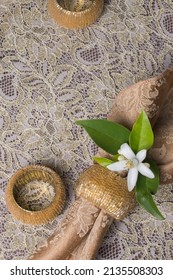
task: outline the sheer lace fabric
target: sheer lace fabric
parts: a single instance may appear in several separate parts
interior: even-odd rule
[[[24,259],[35,250],[35,246],[51,235],[63,217],[64,213],[51,222],[43,226],[34,227],[23,225],[15,220],[7,210],[4,199],[4,191],[9,177],[19,168],[31,163],[38,163],[47,165],[59,172],[66,185],[68,199],[66,205],[66,209],[74,199],[74,190],[75,182],[82,171],[92,163],[92,156],[96,154],[97,148],[82,130],[74,124],[75,119],[88,118],[106,118],[112,107],[114,98],[121,90],[134,83],[156,75],[171,67],[172,63],[173,28],[172,24],[173,12],[173,5],[171,0],[141,0],[135,1],[116,0],[105,1],[105,8],[102,17],[90,27],[79,31],[71,31],[58,27],[50,18],[47,12],[46,1],[38,0],[1,0],[0,7],[0,17],[2,30],[0,34],[0,132],[0,180],[1,184],[0,209],[0,259]],[[162,211],[168,215],[164,224],[154,220],[142,209],[138,207],[126,218],[120,222],[114,222],[107,233],[97,256],[98,259],[173,259],[173,247],[172,243],[173,233],[173,186],[169,185],[160,186],[156,199]],[[166,143],[172,143],[173,139],[164,132]],[[173,111],[165,109],[169,118]],[[167,106],[173,101],[168,101]],[[162,153],[166,150],[163,146]]]

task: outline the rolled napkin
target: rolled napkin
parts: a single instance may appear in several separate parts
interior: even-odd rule
[[[60,223],[55,233],[42,243],[36,250],[29,258],[31,260],[54,260],[77,259],[93,259],[99,248],[102,240],[113,219],[102,210],[96,207],[91,203],[82,198],[77,198],[70,208],[68,209],[65,217]]]
[[[115,102],[111,111],[111,112],[107,118],[111,120],[121,124],[130,129],[140,113],[141,109],[144,109],[147,114],[154,129],[155,139],[154,144],[150,151],[149,150],[149,155],[155,160],[159,168],[160,172],[160,183],[163,184],[171,183],[173,180],[173,110],[172,112],[173,105],[173,68],[165,72],[159,76],[143,81],[141,81],[121,91],[115,99]],[[106,155],[103,151],[102,154]]]
[[[41,246],[28,259],[78,259],[94,259],[103,238],[113,219],[105,210],[101,210],[90,202],[82,198],[77,198],[77,199],[68,210],[66,217],[61,221],[56,232]],[[165,136],[162,132],[169,127],[168,122],[172,122],[173,118],[171,119],[167,118],[168,123],[165,124],[163,113],[168,111],[163,108],[164,102],[169,108],[168,112],[169,117],[171,113],[169,96],[172,96],[173,90],[173,69],[171,69],[156,77],[143,81],[137,83],[120,92],[116,98],[110,114],[109,114],[108,119],[119,123],[131,129],[141,110],[145,110],[150,120],[152,125],[154,125],[162,110],[162,113],[160,118],[162,127],[160,131],[159,126],[159,121],[155,131],[155,143],[153,148],[150,153],[157,163],[157,149],[162,150],[162,146],[165,145]],[[170,175],[173,159],[165,153],[161,155],[162,161],[158,161],[159,166],[161,173],[161,182],[167,183],[173,181],[172,176],[170,179]],[[98,155],[109,157],[109,154],[105,153],[103,150],[99,149]],[[171,149],[173,141],[166,141],[167,149]],[[165,178],[162,173],[166,170],[168,172]],[[136,205],[132,202],[132,206],[126,214]],[[169,131],[167,131],[167,133],[169,136]]]
[[[173,105],[173,88],[169,95],[169,99],[168,97],[165,102],[159,117],[158,122],[155,126],[154,131],[156,136],[155,139],[154,144],[152,148],[149,153],[152,158],[157,162],[160,172],[160,182],[164,184],[172,183],[173,181],[173,109],[172,111]]]

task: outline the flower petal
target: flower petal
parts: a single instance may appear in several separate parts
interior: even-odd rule
[[[146,162],[144,163],[143,164],[149,168],[150,168],[150,164]]]
[[[153,179],[155,176],[153,172],[143,163],[139,163],[138,166],[138,171],[143,175],[151,179]]]
[[[119,152],[119,154],[123,155],[125,158],[129,159],[129,160],[134,158],[135,156],[134,152],[132,150],[128,144],[126,143],[125,143],[121,145]]]
[[[127,160],[121,160],[123,161],[119,161],[111,164],[107,166],[108,169],[112,171],[121,171],[129,169],[126,167]]]
[[[141,162],[146,158],[147,151],[148,150],[144,149],[140,151],[136,154],[136,157],[140,163]]]
[[[138,176],[138,171],[137,167],[133,167],[135,168],[131,168],[128,173],[127,180],[128,190],[130,191],[134,190],[133,189],[136,185],[137,180]]]
[[[118,158],[118,161],[126,160],[127,159],[123,156],[121,154]]]

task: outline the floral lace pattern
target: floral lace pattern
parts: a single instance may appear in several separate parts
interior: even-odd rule
[[[76,251],[76,247],[80,246],[80,244],[90,232],[99,214],[100,210],[87,201],[83,200],[82,198],[78,198],[72,205],[68,210],[63,220],[62,219],[57,229],[52,236],[49,237],[48,240],[44,240],[37,248],[29,258],[30,259],[58,259],[56,260],[63,259],[68,259],[71,255],[71,251]],[[106,223],[105,226],[106,228]]]
[[[173,5],[172,0],[106,0],[103,14],[97,22],[86,29],[75,31],[65,29],[57,26],[50,17],[47,11],[47,1],[39,0],[1,0],[0,7],[0,20],[1,24],[0,43],[0,159],[0,194],[0,259],[24,259],[34,251],[36,246],[53,233],[64,213],[48,224],[35,227],[22,224],[14,219],[7,210],[4,198],[4,192],[8,179],[19,168],[29,164],[41,164],[51,167],[60,174],[66,186],[67,198],[66,208],[74,199],[74,187],[80,173],[87,167],[92,164],[92,156],[96,154],[97,148],[82,130],[74,124],[76,119],[93,118],[106,118],[116,94],[124,88],[138,81],[145,79],[162,72],[173,65],[172,47],[173,43]],[[173,247],[172,243],[173,235],[173,188],[171,184],[160,187],[156,197],[156,201],[162,212],[167,214],[167,219],[163,222],[153,220],[144,210],[138,207],[126,218],[120,222],[114,222],[111,226],[98,253],[97,259],[173,259]]]

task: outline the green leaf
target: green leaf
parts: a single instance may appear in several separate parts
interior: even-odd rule
[[[134,124],[132,130],[130,134],[129,141],[130,146],[135,153],[139,152],[140,150],[145,149],[147,150],[150,149],[153,144],[154,138],[154,137],[151,125],[149,120],[145,112],[143,110],[139,117]]]
[[[139,175],[135,190],[136,196],[136,198],[139,204],[148,212],[158,219],[163,220],[165,219],[157,207],[149,190],[147,187],[146,179],[147,178],[140,174]]]
[[[97,145],[107,152],[113,155],[115,155],[120,147],[123,143],[128,142],[130,131],[126,128],[121,125],[117,124],[117,123],[106,120],[97,119],[95,120],[82,120],[76,121],[76,123],[84,128],[92,139],[96,144]]]
[[[152,195],[156,194],[157,190],[158,190],[159,180],[159,170],[156,163],[154,163],[156,162],[150,159],[147,159],[146,162],[148,162],[150,164],[150,168],[153,172],[155,176],[153,179],[151,179],[147,177],[146,178],[146,185],[148,189],[148,190]]]
[[[118,159],[120,155],[118,154],[114,155],[112,158],[113,162],[119,161],[118,160]]]
[[[113,161],[109,159],[105,158],[97,157],[93,157],[94,160],[99,164],[104,167],[106,167],[112,163],[113,163]]]

